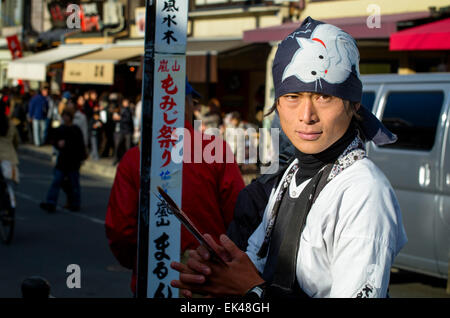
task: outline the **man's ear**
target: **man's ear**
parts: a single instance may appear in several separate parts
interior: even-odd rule
[[[358,111],[360,109],[361,103],[356,103],[355,106],[355,110]]]

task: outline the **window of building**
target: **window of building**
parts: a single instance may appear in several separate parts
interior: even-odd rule
[[[2,0],[0,5],[1,21],[1,26],[6,27],[11,27],[18,26],[22,24],[22,14],[23,0]]]
[[[391,148],[415,150],[431,150],[433,146],[443,103],[444,95],[442,91],[406,91],[402,92],[393,92],[389,93],[387,99],[382,119],[383,124],[391,131],[398,136],[398,141],[394,144],[382,146]]]

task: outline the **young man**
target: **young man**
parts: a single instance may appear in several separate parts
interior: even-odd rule
[[[68,110],[64,110],[62,114],[63,124],[52,133],[50,139],[58,151],[58,155],[56,165],[54,169],[54,175],[52,183],[46,197],[46,201],[40,204],[41,209],[51,212],[55,212],[59,193],[65,178],[68,178],[70,185],[70,191],[68,191],[68,201],[71,205],[67,208],[72,211],[80,211],[81,197],[79,177],[79,171],[81,164],[87,157],[82,133],[79,127],[73,124],[73,119],[74,115],[72,111]]]
[[[227,262],[227,267],[212,261],[206,249],[202,246],[193,252],[186,265],[173,262],[172,267],[180,272],[180,280],[171,282],[173,286],[183,289],[183,294],[189,298],[192,291],[206,293],[213,296],[234,295],[245,295],[257,297],[386,297],[389,283],[390,269],[395,257],[407,241],[397,200],[390,184],[385,176],[366,156],[364,142],[372,141],[378,144],[392,143],[397,139],[368,111],[360,104],[362,89],[358,68],[359,53],[353,38],[337,27],[307,18],[300,27],[288,36],[279,46],[273,65],[273,76],[276,99],[274,109],[278,112],[282,129],[296,149],[295,156],[272,191],[261,223],[249,239],[246,253],[238,249],[226,235],[220,236],[220,246],[208,236],[211,242]]]
[[[37,146],[40,146],[45,143],[45,131],[46,117],[48,109],[48,103],[47,99],[48,93],[48,86],[43,85],[42,89],[30,100],[28,113],[29,119],[32,123],[33,135],[34,144]]]

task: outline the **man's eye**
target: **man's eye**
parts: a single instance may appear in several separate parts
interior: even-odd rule
[[[315,98],[321,101],[327,101],[331,100],[332,97],[328,95],[319,95]]]

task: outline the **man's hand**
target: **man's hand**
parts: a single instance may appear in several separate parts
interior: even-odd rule
[[[259,275],[257,270],[246,254],[242,251],[225,235],[221,235],[220,240],[221,245],[212,245],[216,250],[226,261],[226,266],[211,259],[210,254],[204,246],[200,246],[197,250],[191,253],[186,265],[174,262],[170,266],[180,272],[180,280],[175,280],[171,282],[171,286],[182,289],[183,295],[190,296],[194,292],[211,295],[215,297],[229,295],[243,295],[251,288],[256,285],[263,283],[264,281]],[[208,241],[213,241],[211,237],[206,234]]]

